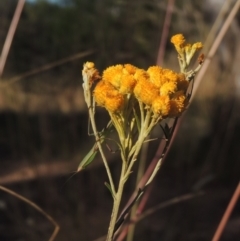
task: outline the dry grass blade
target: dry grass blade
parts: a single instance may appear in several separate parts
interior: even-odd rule
[[[218,227],[216,231],[212,240],[213,241],[217,241],[219,240],[224,229],[231,214],[237,202],[237,201],[240,197],[240,182],[239,182],[231,199],[226,210]]]
[[[161,36],[161,40],[160,42],[158,54],[156,64],[161,66],[163,62],[165,52],[166,44],[168,36],[170,26],[171,22],[172,13],[175,1],[176,0],[169,0],[168,3],[165,17],[162,34]]]
[[[1,77],[3,72],[6,61],[11,45],[14,35],[16,29],[18,24],[21,13],[25,3],[25,0],[19,0],[10,26],[5,42],[3,48],[1,55],[0,62],[0,77]]]
[[[6,85],[12,84],[22,79],[33,75],[38,74],[44,71],[46,71],[53,68],[74,60],[88,56],[94,53],[96,51],[92,50],[88,50],[88,51],[81,52],[73,55],[69,57],[56,61],[52,63],[47,64],[43,66],[27,72],[22,74],[18,76],[16,76],[6,81],[5,84]]]
[[[34,203],[28,199],[13,191],[7,188],[0,185],[0,190],[4,191],[4,192],[8,193],[13,196],[28,204],[35,209],[44,215],[55,227],[55,228],[50,238],[49,237],[49,241],[54,241],[55,238],[59,231],[59,226],[54,219],[38,206]]]
[[[118,237],[117,241],[119,241],[123,240],[126,234],[126,230],[124,233],[124,229],[127,229],[129,225],[134,223],[135,224],[143,219],[159,210],[179,203],[182,202],[198,197],[204,194],[203,192],[200,192],[192,194],[193,193],[191,193],[179,196],[171,199],[167,201],[161,203],[151,208],[150,208],[141,214],[140,215],[136,215],[128,224],[127,222],[124,228],[123,226],[123,231],[119,237]]]
[[[138,222],[143,219],[159,210],[170,206],[181,202],[186,201],[199,196],[204,194],[204,192],[199,192],[195,194],[189,193],[191,194],[187,194],[173,198],[165,202],[159,204],[154,207],[151,208],[142,213],[137,219]]]

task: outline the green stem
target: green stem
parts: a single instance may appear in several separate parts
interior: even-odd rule
[[[126,170],[125,160],[123,160],[122,170],[121,173],[118,189],[116,194],[115,195],[113,207],[110,222],[107,237],[106,241],[112,241],[113,239],[114,234],[115,230],[115,226],[117,219],[120,205],[124,188],[124,187],[126,180],[124,177],[125,175]]]
[[[94,115],[92,107],[89,107],[89,115],[92,127],[96,141],[97,145],[103,161],[108,177],[111,188],[111,190],[114,197],[116,194],[116,192],[113,180],[109,166],[107,160],[103,151],[102,146],[100,141],[100,137],[96,127]]]
[[[100,136],[97,130],[95,121],[94,112],[95,103],[93,98],[92,96],[90,80],[91,80],[93,76],[89,73],[87,71],[83,71],[83,82],[84,98],[88,108],[89,112],[89,116],[94,134],[97,145],[103,161],[108,177],[109,181],[111,187],[112,195],[115,196],[116,192],[113,180],[109,166],[107,162],[107,160],[103,151],[100,139]]]
[[[130,152],[129,156],[132,156],[131,160],[129,164],[126,172],[126,176],[128,176],[129,175],[134,164],[137,159],[137,157],[142,147],[143,143],[151,130],[153,128],[154,124],[153,119],[149,125],[149,123],[151,119],[151,111],[148,111],[146,115],[146,117],[142,126],[141,125],[141,130],[137,141],[135,145]]]
[[[142,146],[141,154],[138,167],[138,171],[136,181],[135,187],[137,190],[137,186],[142,177],[144,173],[146,163],[148,147],[149,147],[149,141]],[[132,241],[134,237],[135,228],[136,224],[134,223],[129,226],[129,227],[127,235],[127,241]],[[130,220],[134,220],[132,219],[135,217],[138,206],[138,200],[134,205],[131,210],[130,216]]]

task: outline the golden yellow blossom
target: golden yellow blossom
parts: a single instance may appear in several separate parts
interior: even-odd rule
[[[179,91],[175,93],[173,98],[170,100],[169,105],[170,103],[169,117],[173,117],[177,116],[183,112],[187,104],[186,100],[186,96],[184,95],[183,91]]]
[[[171,41],[174,45],[181,46],[185,43],[185,39],[183,35],[181,34],[177,34],[173,36],[172,35]]]
[[[123,94],[127,94],[132,93],[134,87],[136,83],[136,78],[135,80],[134,75],[136,72],[137,68],[134,66],[130,64],[125,64],[124,66],[122,65],[118,65],[112,66],[108,68],[103,72],[103,76],[102,79],[107,82],[111,84],[118,90],[119,90],[119,93]]]
[[[176,82],[178,79],[178,74],[175,72],[169,69],[162,69],[162,75],[163,77],[161,78],[164,78],[164,82],[162,83],[169,82]]]
[[[134,88],[136,84],[136,80],[133,75],[127,74],[123,74],[122,77],[121,81],[121,85],[119,89],[119,93],[124,94],[122,95],[127,94],[128,94],[132,93]]]
[[[137,69],[138,68],[130,64],[125,64],[124,67],[124,74],[126,72],[130,74],[134,75]]]
[[[158,96],[159,92],[159,89],[152,83],[147,79],[140,76],[141,78],[138,80],[136,85],[134,89],[134,93],[136,98],[140,101],[149,106],[151,106],[152,103],[154,99]]]
[[[178,34],[174,35],[171,39],[171,41],[174,45],[178,53],[181,55],[183,54],[183,46],[185,42],[185,39],[183,35],[181,34]]]
[[[124,97],[109,83],[103,80],[101,80],[96,86],[93,94],[95,98],[96,103],[100,106],[101,106],[105,107],[108,111],[113,112],[121,111],[124,105]]]
[[[149,78],[152,83],[159,88],[160,88],[165,81],[164,77],[163,79],[162,68],[158,66],[152,66],[148,68],[147,73],[149,74]]]
[[[107,92],[112,90],[113,89],[111,85],[106,83],[105,81],[101,80],[102,81],[98,82],[94,90],[93,95],[97,104],[100,106],[105,106],[106,96]]]
[[[164,116],[163,117],[168,115],[170,108],[170,100],[169,96],[159,96],[155,98],[152,104],[152,109],[154,113],[160,116]]]
[[[134,75],[134,77],[136,80],[137,81],[144,79],[144,80],[148,80],[149,78],[149,76],[145,70],[141,69],[137,69]]]
[[[109,112],[113,112],[113,113],[122,111],[122,110],[124,106],[124,99],[123,95],[121,95],[118,91],[114,90],[116,91],[112,91],[107,94],[106,102],[105,103],[105,107]]]
[[[113,66],[107,68],[103,73],[102,79],[112,84],[115,88],[119,89],[121,84],[121,79],[123,72],[123,65],[119,65],[121,64]]]
[[[167,82],[163,84],[160,88],[160,94],[161,96],[168,95],[175,92],[177,88],[177,83],[172,81],[171,82]]]

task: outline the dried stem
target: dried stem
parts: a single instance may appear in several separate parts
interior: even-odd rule
[[[158,52],[157,61],[157,65],[162,65],[164,57],[166,45],[167,40],[170,26],[172,14],[173,9],[175,1],[176,0],[168,0],[168,3],[165,18],[164,22],[163,27],[160,44]]]
[[[55,228],[50,238],[49,237],[49,241],[54,241],[55,238],[59,231],[59,226],[55,220],[42,209],[37,205],[28,199],[13,191],[7,188],[0,185],[0,190],[4,191],[4,192],[8,193],[17,198],[26,203],[44,215],[55,227]]]
[[[222,218],[221,222],[220,222],[218,227],[216,231],[212,240],[213,241],[218,241],[220,238],[224,229],[231,214],[240,196],[240,181],[237,186],[234,193]]]
[[[0,61],[0,78],[1,78],[5,65],[6,61],[11,45],[15,32],[16,29],[20,18],[21,13],[25,3],[25,0],[19,0],[13,17],[8,33],[2,50]]]

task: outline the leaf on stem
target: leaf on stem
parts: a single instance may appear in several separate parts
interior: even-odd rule
[[[96,142],[91,149],[83,159],[80,163],[78,167],[77,172],[78,172],[84,169],[90,164],[91,164],[95,157],[98,152],[98,147]],[[109,134],[112,130],[112,122],[110,121],[107,126],[106,128],[105,128],[99,133],[100,137],[100,143],[103,143],[107,134]]]
[[[95,143],[93,147],[91,149],[83,159],[80,163],[78,167],[77,172],[78,172],[84,169],[90,164],[91,164],[94,159],[95,158],[97,153],[98,153],[98,149],[96,143]]]
[[[109,183],[105,182],[104,185],[107,187],[111,194],[114,199],[114,195],[113,192]]]

